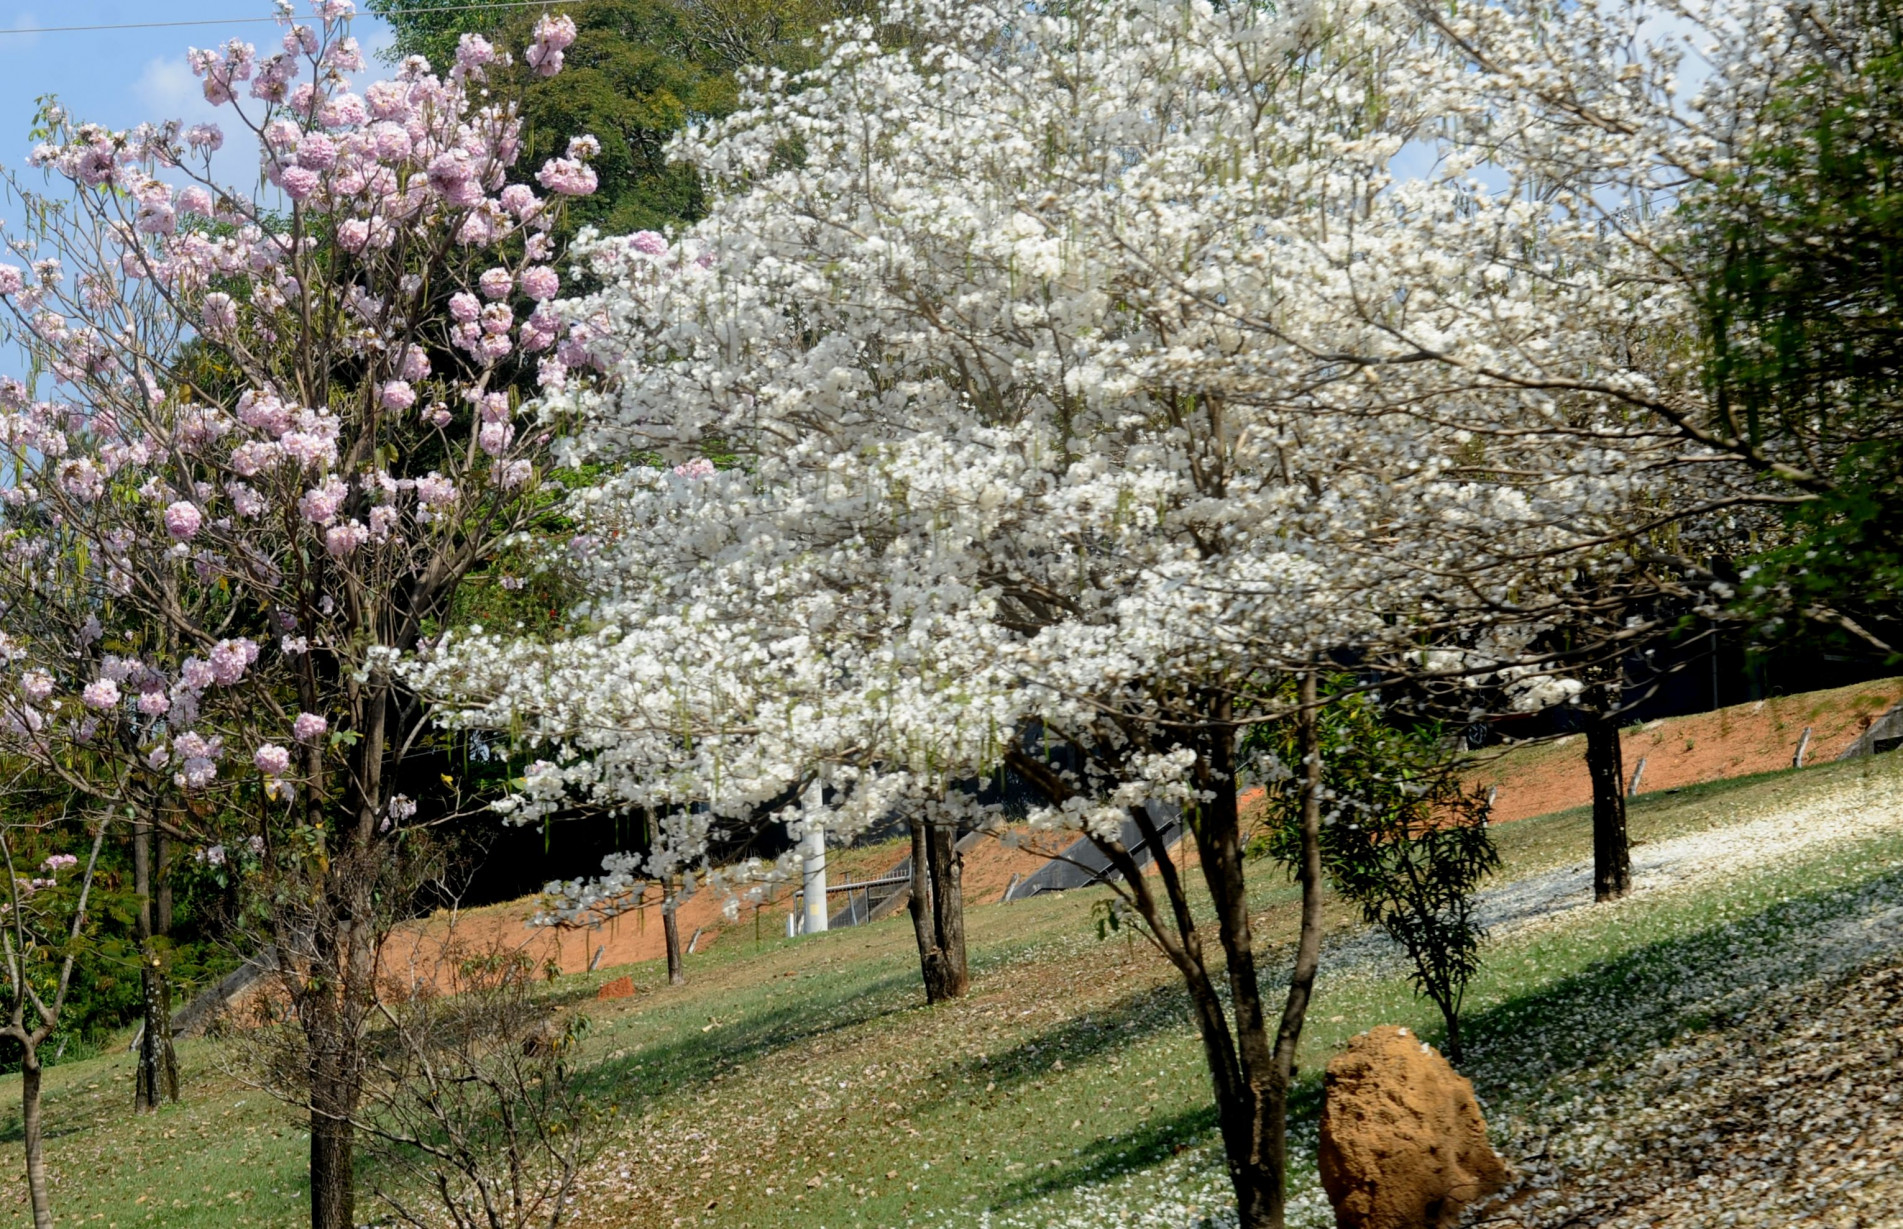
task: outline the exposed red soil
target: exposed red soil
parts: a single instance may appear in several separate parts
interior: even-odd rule
[[[1638,793],[1642,794],[1790,767],[1804,728],[1812,731],[1805,757],[1806,765],[1832,761],[1852,744],[1876,718],[1903,699],[1903,677],[1830,690],[1778,697],[1709,712],[1651,722],[1622,732],[1623,764],[1628,783],[1642,758],[1646,761]],[[1525,818],[1591,803],[1591,787],[1584,761],[1584,736],[1571,735],[1550,742],[1479,754],[1472,780],[1482,787],[1498,786],[1493,815],[1496,822]]]

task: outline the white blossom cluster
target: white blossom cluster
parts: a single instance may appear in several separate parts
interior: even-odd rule
[[[1645,210],[1602,200],[1603,168],[1658,134],[1668,108],[1621,144],[1601,142],[1506,72],[1484,70],[1437,16],[1354,0],[1266,7],[1155,0],[1032,11],[996,0],[897,0],[883,16],[909,38],[888,50],[871,23],[836,27],[807,77],[760,76],[736,116],[685,134],[675,149],[713,189],[711,215],[670,244],[596,237],[583,245],[600,291],[565,305],[611,382],[553,396],[550,416],[587,425],[567,443],[569,460],[604,463],[614,475],[576,500],[581,531],[566,560],[590,590],[584,635],[550,645],[479,632],[446,644],[417,676],[468,724],[509,730],[547,755],[504,808],[533,818],[580,800],[670,815],[652,873],[698,858],[721,823],[770,814],[846,832],[996,768],[1005,752],[1043,739],[1086,751],[1059,773],[1075,796],[1035,818],[1071,828],[1108,824],[1144,801],[1193,802],[1207,786],[1207,747],[1188,734],[1219,704],[1236,721],[1273,719],[1266,681],[1327,654],[1383,655],[1456,645],[1422,668],[1460,674],[1511,669],[1530,705],[1565,698],[1569,684],[1531,670],[1520,645],[1561,615],[1576,579],[1624,558],[1611,543],[1733,494],[1730,471],[1695,459],[1651,402],[1699,395],[1680,365],[1692,327],[1690,289],[1662,274],[1658,247],[1607,221],[1645,225]],[[1505,48],[1518,9],[1462,10],[1462,26]],[[1669,77],[1670,63],[1640,58],[1634,96]],[[1565,42],[1515,53],[1529,74]],[[593,887],[565,885],[577,906],[601,902]]]

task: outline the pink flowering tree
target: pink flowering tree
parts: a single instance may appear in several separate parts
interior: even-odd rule
[[[190,53],[206,97],[230,118],[221,126],[167,123],[114,132],[48,111],[53,135],[31,155],[47,186],[12,185],[28,224],[12,232],[15,263],[0,264],[0,298],[11,340],[32,357],[36,381],[0,384],[0,438],[8,474],[0,520],[0,750],[129,820],[234,859],[251,885],[299,1030],[311,1125],[312,1225],[340,1229],[353,1223],[352,1142],[364,1071],[360,1044],[391,887],[417,827],[455,813],[454,801],[423,807],[403,790],[431,741],[426,708],[400,684],[394,668],[431,642],[485,563],[541,514],[548,430],[521,406],[524,387],[570,383],[586,352],[548,306],[561,287],[552,236],[565,200],[594,190],[591,137],[538,167],[516,167],[522,134],[515,108],[487,79],[508,56],[472,35],[442,72],[413,58],[391,79],[354,87],[363,65],[345,0],[319,0],[311,24],[284,19],[282,47],[265,56],[243,41]],[[215,182],[210,160],[229,138],[257,148],[264,188],[254,193]],[[557,69],[574,25],[554,15],[537,22],[528,61]]]

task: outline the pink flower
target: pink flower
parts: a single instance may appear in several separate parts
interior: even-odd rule
[[[541,209],[542,203],[531,188],[524,184],[511,184],[502,189],[499,198],[500,205],[518,218],[525,221]]]
[[[209,336],[216,337],[230,332],[237,325],[237,315],[235,302],[230,295],[223,292],[213,292],[206,295],[201,305],[201,327]]]
[[[568,158],[554,158],[545,163],[535,177],[548,191],[567,196],[584,196],[592,194],[596,189],[598,182],[593,169],[578,161]]]
[[[220,685],[229,686],[238,682],[242,677],[247,666],[256,661],[259,651],[257,645],[246,637],[219,641],[208,654],[213,680]]]
[[[233,481],[226,485],[226,491],[232,502],[234,510],[239,516],[246,518],[255,518],[263,512],[265,507],[264,501],[258,492],[242,482]]]
[[[452,316],[457,322],[468,323],[478,320],[482,312],[482,305],[475,295],[463,291],[452,295],[448,305]]]
[[[121,696],[117,683],[110,679],[98,679],[83,688],[81,699],[86,706],[100,710],[106,710],[114,707],[120,702]]]
[[[483,395],[477,402],[477,410],[480,421],[486,423],[507,421],[511,415],[508,395],[503,392],[494,392]]]
[[[415,404],[417,397],[411,385],[405,380],[390,380],[382,386],[379,393],[380,402],[385,407],[399,412],[407,409]]]
[[[263,744],[255,751],[253,759],[254,765],[263,773],[274,776],[284,774],[290,768],[290,755],[287,749],[273,744]]]
[[[544,14],[538,21],[532,31],[534,41],[544,44],[555,50],[563,50],[572,45],[577,37],[577,28],[573,19],[565,14]]]
[[[361,252],[368,242],[370,235],[370,225],[366,220],[352,218],[343,222],[338,226],[337,237],[338,246],[346,252],[354,254]]]
[[[328,723],[326,718],[317,714],[302,711],[293,723],[293,735],[298,742],[308,742],[321,737],[328,731]]]
[[[0,265],[0,296],[9,296],[19,293],[24,287],[25,283],[23,270],[17,266],[7,265]]]
[[[493,45],[479,34],[465,33],[460,37],[455,53],[456,69],[467,74],[497,60]]]
[[[377,119],[399,121],[407,117],[410,112],[409,91],[402,83],[391,81],[377,81],[366,87],[364,96],[371,115]]]
[[[524,58],[542,77],[550,77],[559,73],[563,65],[565,49],[575,40],[576,30],[573,19],[565,15],[556,16],[544,14],[533,29],[533,42],[525,49]]]
[[[668,248],[668,244],[664,237],[654,231],[644,230],[635,233],[629,239],[629,244],[634,250],[643,254],[654,256],[666,255]]]
[[[320,171],[331,168],[337,162],[337,146],[329,136],[321,132],[310,132],[299,141],[296,155],[300,166],[315,171]]]
[[[212,123],[193,124],[184,134],[188,145],[194,150],[209,154],[216,151],[222,147],[224,140],[220,126]]]
[[[478,436],[478,442],[483,451],[494,457],[500,456],[509,446],[514,436],[514,428],[511,423],[491,422],[481,426]]]
[[[344,93],[335,96],[324,102],[319,114],[320,122],[328,128],[350,128],[360,126],[369,119],[369,113],[364,100],[352,94]]]
[[[382,162],[399,163],[408,158],[412,152],[413,144],[407,131],[397,123],[385,121],[376,124],[370,131],[375,156]]]
[[[302,166],[287,167],[279,174],[279,182],[287,195],[294,201],[303,201],[315,191],[319,183],[319,178],[316,172]]]
[[[458,243],[467,246],[483,246],[493,242],[496,237],[495,221],[486,210],[474,210],[464,220],[457,230],[455,236]]]
[[[191,757],[186,759],[182,765],[182,771],[174,775],[174,783],[181,788],[194,789],[202,788],[210,784],[216,777],[216,766],[210,759],[201,757]]]
[[[202,524],[202,514],[194,504],[186,501],[178,501],[169,505],[163,512],[164,524],[170,536],[179,541],[188,541],[196,535]]]
[[[427,476],[415,480],[415,489],[418,501],[424,507],[444,506],[454,502],[456,495],[456,489],[452,480],[444,477],[435,471],[431,471]]]
[[[400,373],[402,378],[408,381],[417,381],[429,376],[431,369],[426,352],[419,346],[411,345],[405,350]]]
[[[328,525],[334,520],[347,494],[347,489],[342,482],[332,478],[322,486],[308,489],[298,502],[299,513],[310,523],[318,525]]]
[[[499,300],[508,296],[512,289],[514,280],[508,270],[499,267],[489,269],[482,273],[478,280],[478,286],[483,296],[492,300]]]
[[[178,207],[185,212],[205,217],[211,217],[215,206],[211,194],[204,188],[197,185],[193,185],[181,190],[178,200]]]
[[[46,700],[54,690],[54,680],[45,671],[36,669],[25,672],[22,677],[20,685],[22,693],[31,701],[36,703]]]
[[[522,291],[530,299],[539,302],[553,299],[559,291],[560,279],[555,270],[547,266],[537,265],[524,270],[520,279]]]
[[[697,458],[673,468],[675,474],[691,480],[710,477],[716,473],[716,468],[711,461],[705,458]]]
[[[171,708],[171,699],[162,691],[145,691],[140,694],[137,705],[139,713],[149,717],[163,716]]]
[[[360,521],[352,520],[345,524],[332,526],[326,530],[325,543],[327,552],[334,557],[345,557],[352,553],[362,545],[369,537],[369,530]]]
[[[253,477],[276,463],[282,454],[278,444],[262,441],[248,441],[235,448],[231,455],[231,465],[234,471],[244,477]]]

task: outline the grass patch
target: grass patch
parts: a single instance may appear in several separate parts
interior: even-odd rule
[[[690,986],[670,990],[657,964],[562,978],[550,991],[592,1018],[582,1057],[593,1096],[616,1109],[612,1142],[589,1177],[575,1224],[816,1227],[968,1224],[994,1229],[1218,1224],[1227,1197],[1200,1050],[1172,970],[1139,941],[1097,939],[1089,912],[1101,889],[970,910],[975,992],[964,1003],[923,1007],[907,919],[800,940],[735,938],[689,960]],[[1470,995],[1468,1065],[1502,1139],[1519,1145],[1555,1128],[1557,1106],[1569,1106],[1675,1038],[1717,1025],[1888,936],[1861,923],[1903,903],[1903,836],[1810,849],[1787,863],[1536,923],[1500,937]],[[133,1119],[130,1058],[118,1053],[49,1071],[49,1155],[62,1224],[198,1226],[295,1225],[304,1220],[304,1137],[286,1111],[220,1074],[208,1043],[184,1043],[185,1104]],[[1434,1037],[1439,1018],[1386,966],[1325,973],[1305,1037],[1295,1131],[1298,1225],[1330,1224],[1311,1172],[1320,1069],[1342,1041],[1375,1023],[1401,1023]],[[1652,842],[1707,831],[1854,789],[1889,789],[1903,774],[1903,761],[1859,761],[1699,786],[1633,800],[1634,840]],[[1582,809],[1496,827],[1510,879],[1574,865],[1589,855],[1589,815]],[[1295,889],[1266,865],[1253,878],[1264,947],[1292,941]],[[18,1175],[17,1076],[0,1081],[0,1138],[15,1148],[8,1197],[24,1198]],[[645,989],[633,1000],[594,1004],[594,987],[626,972]]]

